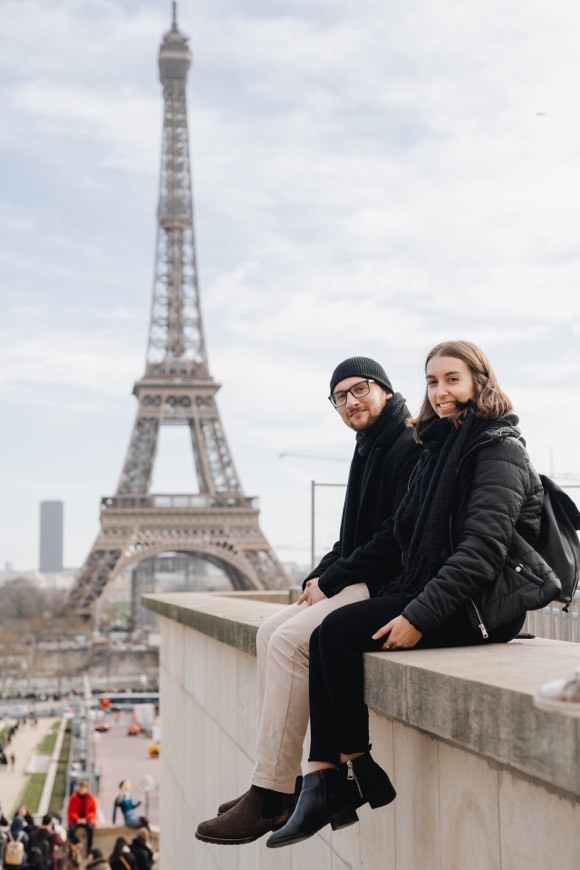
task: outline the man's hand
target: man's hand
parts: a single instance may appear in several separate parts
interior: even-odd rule
[[[318,582],[319,578],[314,578],[306,582],[307,583],[304,590],[296,603],[299,604],[306,602],[310,606],[328,597],[319,589]]]
[[[399,615],[392,620],[373,634],[372,638],[376,640],[381,638],[387,636],[386,640],[380,649],[387,650],[406,649],[414,647],[422,637],[422,633],[418,630],[403,616]]]

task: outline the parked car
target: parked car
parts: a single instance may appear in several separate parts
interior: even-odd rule
[[[103,721],[95,722],[94,730],[98,732],[105,733],[109,731],[111,726],[108,722]]]

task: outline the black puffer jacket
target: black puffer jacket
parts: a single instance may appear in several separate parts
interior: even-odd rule
[[[448,552],[442,553],[443,565],[417,597],[406,606],[402,614],[426,636],[463,606],[485,638],[489,630],[496,628],[529,610],[543,607],[558,595],[560,583],[553,571],[533,548],[539,534],[543,496],[542,485],[514,426],[491,426],[466,452],[459,465],[456,503],[450,521],[450,542]]]

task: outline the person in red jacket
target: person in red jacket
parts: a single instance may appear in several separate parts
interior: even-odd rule
[[[78,828],[82,827],[86,830],[87,838],[87,853],[92,849],[93,831],[97,824],[97,801],[94,795],[89,791],[88,782],[85,780],[80,780],[78,784],[77,789],[70,797],[67,809],[69,838],[75,835]]]

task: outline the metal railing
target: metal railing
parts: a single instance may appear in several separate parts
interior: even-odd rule
[[[202,494],[123,494],[101,498],[101,511],[111,508],[130,509],[194,509],[244,507],[254,510],[258,509],[258,498],[234,493],[212,494],[214,495]]]
[[[98,794],[99,788],[100,773],[95,761],[95,740],[94,723],[95,715],[92,709],[92,698],[89,678],[85,675],[83,682],[84,686],[83,698],[78,701],[72,722],[71,735],[71,742],[67,770],[67,778],[65,800],[65,806],[70,796],[76,789],[80,780],[87,780],[90,791],[94,794]]]
[[[574,600],[570,605],[568,613],[564,611],[562,604],[554,603],[541,610],[528,612],[524,629],[538,637],[580,643],[580,594],[577,594]]]

